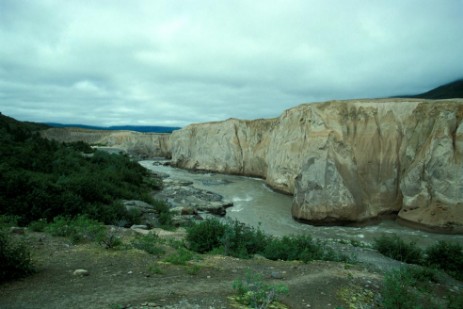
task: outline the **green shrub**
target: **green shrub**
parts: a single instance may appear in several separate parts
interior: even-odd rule
[[[407,267],[403,267],[397,270],[391,271],[385,274],[383,286],[381,293],[382,297],[382,303],[385,309],[417,308],[442,308],[442,300],[435,297],[432,292],[432,284],[437,282],[436,272],[431,269],[416,266],[414,267],[409,266]]]
[[[415,284],[415,280],[408,275],[402,270],[397,270],[386,273],[384,280],[382,292],[382,304],[385,309],[405,309],[414,308],[417,302],[417,298],[415,294],[411,290],[414,284]]]
[[[459,309],[463,308],[463,294],[462,293],[455,295],[451,295],[449,296],[449,300],[448,309]]]
[[[199,223],[193,224],[187,229],[187,236],[186,238],[189,244],[191,250],[200,253],[205,253],[210,251],[222,245],[221,241],[224,235],[225,231],[225,225],[216,219],[207,219]]]
[[[336,252],[321,241],[314,241],[310,235],[299,235],[295,236],[285,236],[281,238],[273,238],[268,242],[263,254],[266,258],[273,260],[299,260],[305,262],[316,260],[321,260],[340,261],[351,262],[351,260],[346,256]]]
[[[160,247],[160,239],[158,235],[153,233],[141,236],[137,236],[131,243],[133,247],[137,249],[142,250],[150,254],[158,256],[163,254],[164,250]]]
[[[176,252],[167,256],[164,260],[166,262],[177,265],[186,265],[187,262],[194,259],[195,255],[190,251],[184,248],[179,248]]]
[[[105,228],[102,224],[95,220],[87,218],[84,214],[73,219],[57,216],[44,230],[54,236],[59,236],[66,237],[70,238],[73,243],[76,243],[86,241],[97,241],[104,237],[104,233],[106,232]]]
[[[2,282],[27,276],[34,272],[34,269],[29,248],[24,243],[13,240],[9,234],[5,231],[0,229],[0,282]]]
[[[281,294],[288,294],[288,287],[284,285],[269,285],[263,282],[262,277],[258,274],[247,271],[245,277],[237,279],[233,282],[233,288],[237,294],[236,300],[241,304],[251,308],[269,308],[272,303],[276,301]]]
[[[163,228],[169,229],[173,227],[173,214],[171,213],[169,205],[165,202],[160,200],[154,200],[150,203],[154,206],[154,209],[158,212],[158,216],[159,222]]]
[[[31,222],[29,225],[29,227],[32,231],[37,232],[44,232],[46,227],[47,227],[48,223],[47,223],[46,219],[39,219],[39,220]]]
[[[223,235],[220,239],[220,243],[223,248],[225,256],[226,255],[242,258],[249,258],[256,254],[264,251],[267,245],[267,243],[271,238],[267,236],[259,229],[255,229],[237,221],[225,223],[225,229]]]
[[[373,248],[377,250],[382,254],[402,262],[414,264],[421,264],[423,261],[423,251],[419,248],[418,248],[414,242],[406,243],[396,235],[390,236],[384,235],[374,240]]]
[[[147,170],[126,156],[109,154],[102,151],[96,151],[90,156],[81,153],[93,152],[89,145],[80,142],[68,144],[63,144],[41,138],[38,134],[32,132],[26,124],[0,121],[0,181],[1,185],[0,190],[0,215],[10,215],[19,216],[19,225],[27,225],[31,222],[44,218],[49,222],[56,216],[73,217],[84,214],[93,219],[109,224],[113,224],[123,219],[129,219],[126,211],[118,204],[112,202],[123,199],[145,199],[153,189],[154,184]]]
[[[97,239],[98,243],[106,249],[113,249],[119,247],[123,245],[123,243],[120,237],[118,236],[113,228],[112,228],[104,233],[102,233]]]
[[[459,244],[441,241],[437,243],[437,244],[427,248],[425,252],[426,252],[426,257],[425,262],[427,265],[441,269],[449,274],[459,280],[463,280],[463,246]]]
[[[0,215],[0,229],[9,227],[18,226],[18,223],[20,218],[19,216],[11,215]]]

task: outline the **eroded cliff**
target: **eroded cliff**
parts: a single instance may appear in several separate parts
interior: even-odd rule
[[[396,213],[404,220],[424,226],[463,233],[463,100],[449,100],[433,101],[409,99],[339,101],[301,105],[286,111],[277,119],[247,121],[232,119],[221,122],[194,124],[173,133],[170,141],[173,163],[179,167],[258,176],[263,177],[271,187],[294,195],[292,213],[295,218],[315,223],[357,222],[375,218],[383,214]]]
[[[92,130],[76,128],[51,128],[40,132],[43,137],[61,142],[73,142],[82,141],[91,145],[95,145],[118,148],[140,159],[158,157],[170,157],[170,149],[169,138],[170,134],[144,133],[129,131]]]

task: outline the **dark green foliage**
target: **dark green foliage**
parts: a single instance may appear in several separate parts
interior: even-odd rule
[[[6,281],[27,276],[34,272],[34,269],[29,248],[24,243],[13,240],[11,236],[5,231],[0,229],[0,283]]]
[[[191,250],[199,253],[203,253],[208,252],[216,248],[221,246],[221,240],[225,232],[225,225],[216,219],[206,219],[200,223],[194,224],[187,229],[187,241],[189,242]]]
[[[299,236],[295,236],[291,237],[285,236],[281,238],[277,239],[273,239],[273,241],[267,245],[263,255],[272,260],[297,260],[308,261],[316,259],[321,259],[323,255],[323,247],[316,243],[312,240],[311,236],[307,235],[303,235]]]
[[[45,227],[45,231],[49,233],[54,236],[60,236],[67,237],[71,239],[73,243],[76,243],[86,241],[97,241],[103,238],[106,232],[104,225],[95,220],[89,218],[84,215],[80,215],[75,218],[71,219],[59,216],[55,217],[52,223]]]
[[[450,296],[449,299],[448,309],[459,309],[463,308],[463,294],[461,293],[459,294]]]
[[[375,239],[373,247],[377,250],[384,255],[405,263],[420,264],[423,260],[423,252],[414,242],[406,243],[396,235],[390,236],[386,236],[384,235],[379,238]]]
[[[88,154],[95,152],[95,149],[94,149],[88,144],[81,141],[77,141],[77,142],[66,143],[65,145],[77,151]]]
[[[264,251],[270,238],[264,234],[261,230],[250,227],[238,221],[234,221],[225,225],[225,230],[223,235],[220,239],[220,242],[223,247],[225,256],[226,255],[243,258],[249,258],[256,254]]]
[[[169,228],[173,226],[173,216],[171,212],[170,213],[170,208],[168,204],[163,201],[156,200],[152,200],[150,204],[152,204],[157,212],[158,214],[159,223],[161,224],[161,227],[169,229]]]
[[[46,228],[48,225],[47,221],[44,219],[39,219],[39,220],[31,222],[28,227],[29,227],[29,229],[35,232],[44,232]]]
[[[412,288],[416,281],[409,275],[405,271],[401,269],[401,270],[392,271],[386,274],[384,278],[384,285],[382,291],[382,304],[385,309],[402,309],[416,308],[415,305],[417,302],[417,296],[411,292],[411,288]]]
[[[414,266],[406,266],[397,270],[391,271],[385,274],[383,286],[381,293],[382,297],[382,304],[384,309],[409,308],[424,309],[443,308],[447,308],[445,305],[446,301],[435,296],[433,288],[435,288],[434,284],[438,282],[438,275],[435,270],[424,267]],[[455,297],[454,300],[450,300],[449,304],[459,302]]]
[[[15,215],[20,217],[19,224],[24,225],[43,218],[50,222],[57,216],[75,217],[80,214],[85,214],[94,219],[109,224],[114,224],[121,221],[129,222],[134,217],[129,215],[121,203],[114,202],[121,199],[134,199],[149,200],[148,192],[155,186],[155,181],[150,178],[148,172],[137,163],[130,160],[128,156],[107,153],[100,151],[95,152],[87,145],[81,142],[66,144],[62,144],[41,138],[38,134],[32,131],[43,127],[18,122],[10,118],[0,115],[0,205],[0,215]]]
[[[310,236],[305,235],[277,238],[266,235],[260,230],[245,225],[237,221],[231,222],[223,223],[216,219],[208,219],[200,223],[194,224],[187,229],[187,240],[190,245],[190,249],[196,252],[203,253],[215,250],[226,255],[243,258],[249,258],[256,254],[260,254],[271,260],[300,260],[306,262],[313,260],[350,261],[348,257],[337,253],[320,241],[314,241]]]
[[[457,279],[463,281],[463,246],[459,244],[441,241],[437,243],[437,244],[426,249],[426,263],[427,265],[441,269]]]

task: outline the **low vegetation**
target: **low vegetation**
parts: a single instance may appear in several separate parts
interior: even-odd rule
[[[261,309],[268,308],[277,301],[280,295],[288,293],[288,287],[282,284],[274,285],[267,284],[262,280],[262,276],[256,273],[254,273],[248,270],[243,278],[236,279],[233,284],[233,288],[238,296],[234,300],[248,308],[257,308]]]
[[[198,223],[194,224],[187,229],[187,240],[191,250],[201,253],[213,252],[240,258],[249,258],[257,254],[265,257],[271,260],[300,260],[306,262],[314,260],[322,260],[350,262],[352,259],[337,252],[321,241],[315,241],[308,235],[303,235],[279,238],[266,235],[259,229],[247,226],[237,221],[231,222],[222,222],[217,219],[208,219]]]
[[[421,264],[423,261],[423,251],[413,242],[407,243],[400,238],[396,235],[388,236],[383,235],[382,237],[375,239],[373,248],[377,250],[384,255],[405,263],[417,264]]]
[[[34,272],[34,266],[31,257],[31,252],[28,246],[22,242],[19,242],[10,235],[6,230],[0,229],[0,283],[13,279],[24,277]]]
[[[20,225],[26,225],[33,221],[41,219],[51,222],[57,216],[73,218],[79,215],[85,215],[92,219],[108,224],[116,224],[122,222],[130,223],[133,218],[118,200],[125,199],[137,199],[152,202],[148,192],[158,186],[145,169],[125,155],[115,154],[110,154],[100,151],[95,151],[83,142],[64,144],[42,138],[34,131],[37,127],[18,122],[13,119],[0,115],[0,205],[0,215],[18,215]]]
[[[413,242],[407,243],[395,235],[391,236],[385,236],[375,239],[374,248],[384,255],[400,261],[411,264],[415,264],[427,267],[434,268],[444,271],[451,276],[459,280],[463,280],[463,247],[461,244],[442,241],[423,250],[414,243]]]
[[[438,295],[443,293],[436,287],[439,282],[439,274],[434,270],[425,267],[405,266],[397,270],[391,271],[385,274],[382,292],[382,305],[384,309],[416,308],[427,308],[431,309],[446,308],[454,309],[459,308],[463,308],[463,295],[459,294],[451,294]]]

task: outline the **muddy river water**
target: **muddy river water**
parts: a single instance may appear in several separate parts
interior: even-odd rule
[[[170,175],[171,178],[192,181],[194,187],[210,191],[222,195],[225,199],[233,202],[233,207],[227,209],[227,217],[255,227],[259,226],[266,233],[278,236],[304,233],[320,239],[337,239],[356,240],[366,242],[370,242],[375,238],[384,234],[388,235],[395,234],[408,241],[415,241],[420,245],[427,246],[439,240],[455,241],[463,244],[463,235],[452,235],[431,233],[402,226],[393,220],[384,220],[378,224],[360,227],[332,226],[313,226],[295,221],[291,215],[292,197],[274,191],[267,187],[263,180],[248,177],[210,173],[199,173],[167,166],[153,165],[154,160],[139,161],[145,168]]]

